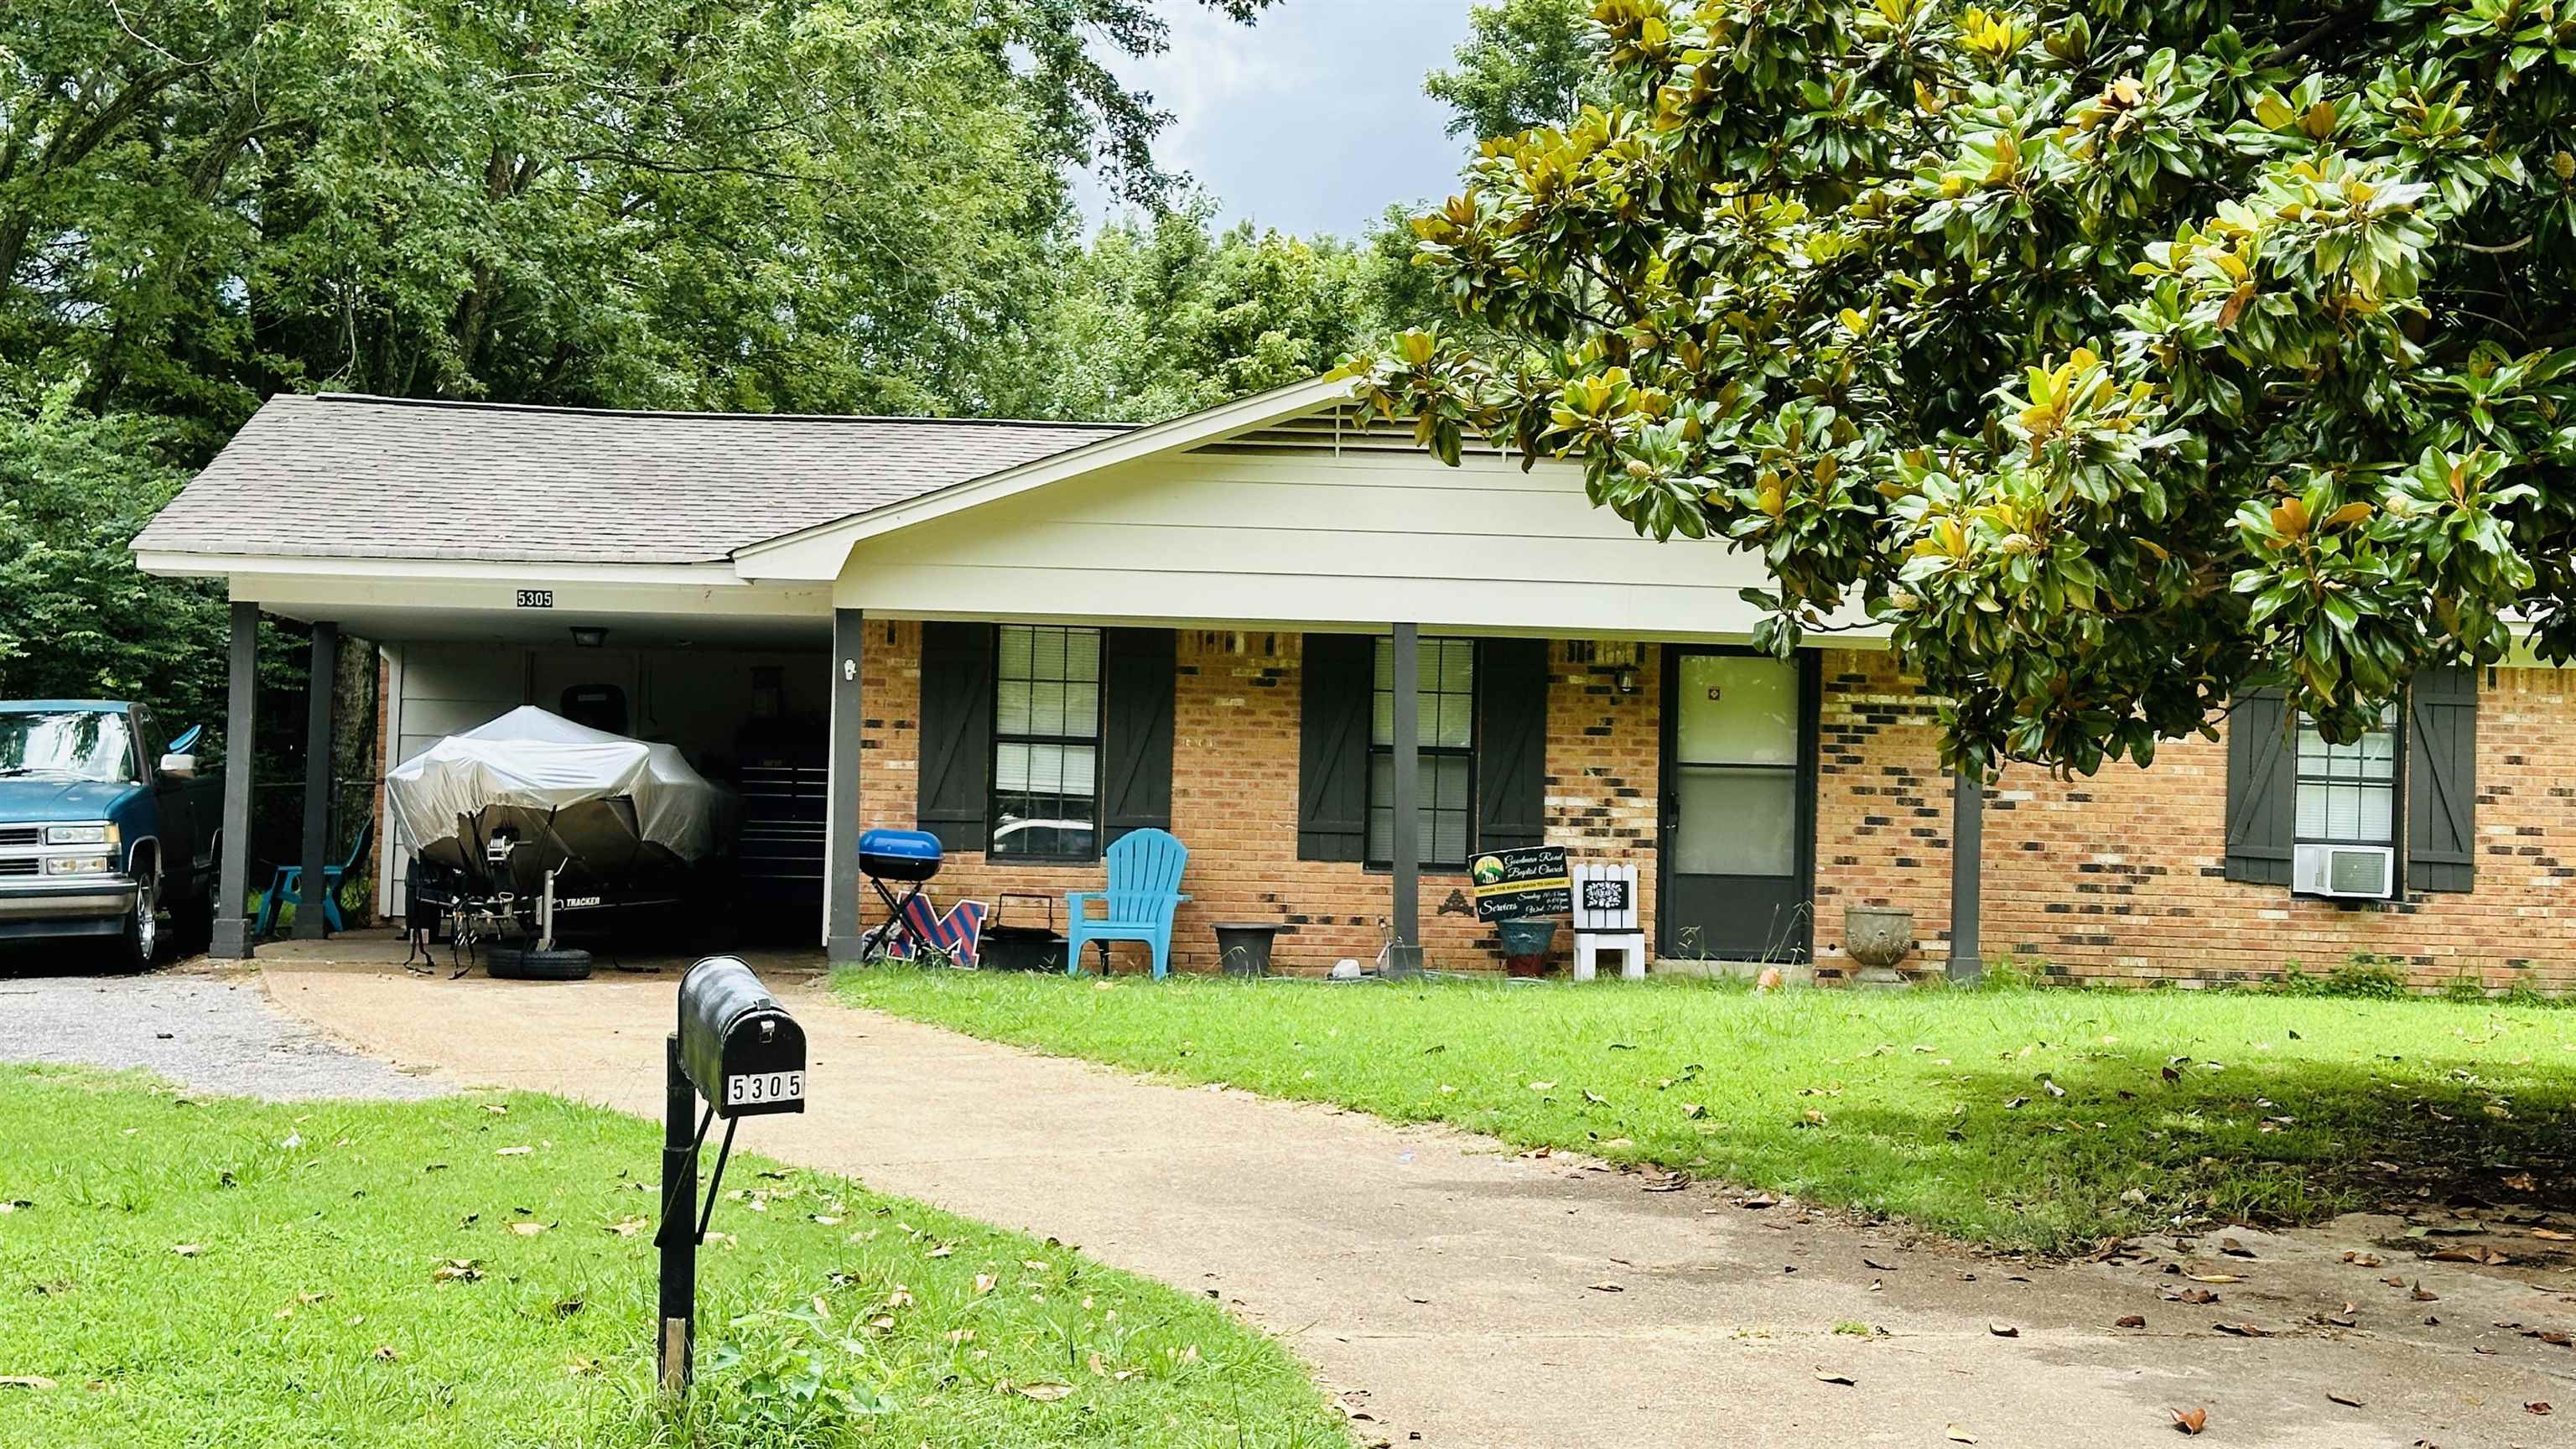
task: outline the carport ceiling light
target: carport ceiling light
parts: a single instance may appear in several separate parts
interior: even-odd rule
[[[576,647],[591,648],[603,647],[607,631],[604,627],[594,626],[573,626],[570,631]]]

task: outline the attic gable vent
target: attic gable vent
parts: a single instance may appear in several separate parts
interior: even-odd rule
[[[1288,420],[1207,446],[1197,451],[1236,454],[1374,455],[1423,453],[1408,425],[1387,422],[1382,416],[1345,406]],[[1471,435],[1461,452],[1470,456],[1500,456],[1501,450]]]

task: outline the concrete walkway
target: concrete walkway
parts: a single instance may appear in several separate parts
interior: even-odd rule
[[[1100,1260],[1222,1299],[1292,1344],[1361,1413],[1361,1440],[1444,1449],[1811,1445],[2162,1446],[2176,1441],[2168,1408],[2206,1408],[2209,1443],[2305,1449],[2562,1443],[2576,1408],[2576,1353],[2519,1331],[2576,1328],[2576,1276],[2476,1273],[2385,1249],[2385,1269],[2342,1262],[2372,1225],[2353,1221],[2317,1238],[2235,1234],[2255,1259],[2182,1257],[2191,1272],[2236,1274],[2214,1306],[2191,1306],[2160,1294],[2195,1287],[2162,1257],[2125,1263],[2036,1269],[1898,1241],[1704,1186],[1657,1192],[1653,1180],[1568,1160],[1516,1156],[1489,1140],[1218,1090],[1165,1085],[838,1006],[811,976],[789,977],[764,970],[809,1029],[814,1112],[752,1123],[745,1148],[864,1178],[871,1186],[1077,1245]],[[674,982],[669,974],[542,986],[405,975],[356,942],[269,952],[263,975],[276,1003],[368,1052],[457,1082],[538,1089],[654,1115]],[[2428,1303],[2380,1280],[2398,1272],[2440,1295]],[[2217,1323],[2251,1325],[2268,1337],[2221,1335]],[[2354,1328],[2311,1322],[2351,1306]]]

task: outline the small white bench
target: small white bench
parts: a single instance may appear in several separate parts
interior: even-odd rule
[[[1625,979],[1642,979],[1646,974],[1646,944],[1640,925],[1637,867],[1629,864],[1576,863],[1572,868],[1574,939],[1573,977],[1577,982],[1594,980],[1599,959],[1603,951],[1618,953],[1621,975]]]

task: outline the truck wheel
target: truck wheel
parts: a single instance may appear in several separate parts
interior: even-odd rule
[[[546,981],[566,981],[588,979],[592,970],[592,954],[586,950],[562,949],[540,950],[532,947],[494,945],[485,952],[486,973],[497,979]]]
[[[143,876],[139,883],[135,908],[126,918],[117,949],[118,963],[126,969],[139,972],[149,970],[155,963],[160,943],[159,913],[159,877],[155,873]]]

